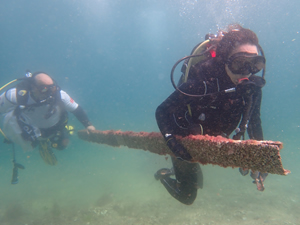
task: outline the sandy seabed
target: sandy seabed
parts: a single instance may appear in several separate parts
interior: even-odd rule
[[[154,179],[153,174],[162,167],[171,167],[170,159],[142,151],[103,147],[100,151],[98,146],[94,145],[87,151],[87,145],[82,145],[85,149],[85,154],[75,148],[61,152],[56,153],[60,163],[53,167],[44,164],[36,151],[25,155],[19,154],[19,160],[26,166],[25,170],[19,172],[19,185],[10,185],[11,171],[11,164],[5,164],[0,167],[2,178],[1,186],[0,225],[85,225],[108,224],[125,225],[129,224],[144,225],[160,224],[165,225],[205,225],[224,224],[233,225],[268,224],[272,225],[295,224],[300,224],[300,178],[292,173],[287,176],[269,175],[265,182],[265,192],[258,192],[249,175],[245,177],[241,176],[237,169],[228,168],[226,169],[211,165],[202,166],[204,177],[204,188],[198,191],[198,196],[194,204],[187,206],[180,203],[169,195],[160,182]],[[284,165],[289,169],[289,165]]]

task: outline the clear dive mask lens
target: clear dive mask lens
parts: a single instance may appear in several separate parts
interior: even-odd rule
[[[260,71],[265,68],[265,63],[266,61],[264,57],[256,54],[248,53],[244,52],[240,52],[231,56],[227,61],[228,67],[232,73],[237,74],[243,75],[254,74],[258,73]]]
[[[43,94],[47,94],[52,95],[56,92],[56,86],[54,85],[49,85],[45,86],[42,86],[38,87],[39,92]]]
[[[57,88],[57,87],[54,83],[53,85],[39,86],[35,86],[35,87],[37,91],[33,92],[33,93],[35,97],[40,103],[47,102],[49,102],[48,103],[54,99],[56,94]]]

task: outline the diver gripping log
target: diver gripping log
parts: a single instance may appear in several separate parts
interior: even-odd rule
[[[191,135],[184,138],[177,136],[177,140],[181,142],[190,154],[193,162],[198,162],[202,164],[211,164],[223,167],[240,167],[268,173],[283,175],[287,175],[290,171],[283,168],[279,151],[283,146],[281,142],[248,140],[240,141],[224,138],[220,136],[215,137],[206,135]],[[114,147],[125,146],[129,148],[146,150],[160,155],[173,154],[166,145],[161,133],[155,132],[150,133],[144,132],[139,132],[125,131],[127,132],[109,130],[111,131],[90,131],[82,130],[78,132],[78,136],[85,141],[95,142],[101,144],[106,144]]]

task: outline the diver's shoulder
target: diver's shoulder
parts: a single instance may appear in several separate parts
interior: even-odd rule
[[[16,88],[12,88],[8,90],[5,92],[5,95],[6,99],[7,99],[12,103],[16,104],[17,102],[17,90]]]

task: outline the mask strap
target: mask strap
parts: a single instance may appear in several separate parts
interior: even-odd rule
[[[257,46],[262,56],[265,58],[264,52],[261,46],[258,44],[258,46]],[[266,64],[262,71],[262,77],[264,80],[265,74],[265,70]]]

